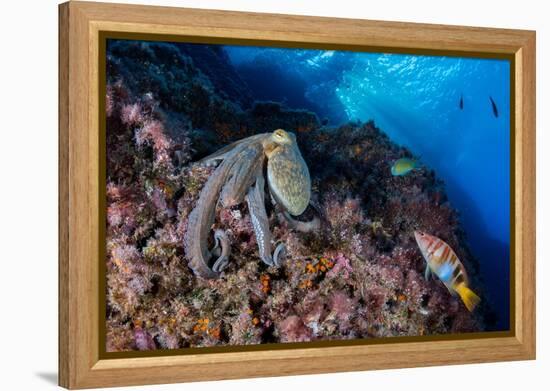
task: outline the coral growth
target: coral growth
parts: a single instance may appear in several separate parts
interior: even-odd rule
[[[477,265],[469,253],[457,213],[445,199],[444,186],[428,168],[420,168],[403,177],[393,177],[390,172],[391,161],[411,153],[393,144],[373,123],[344,125],[338,128],[322,127],[314,113],[287,109],[276,103],[252,103],[248,93],[231,72],[213,82],[210,78],[216,63],[209,63],[210,71],[203,71],[191,58],[191,52],[175,45],[141,42],[110,45],[107,96],[107,351],[166,349],[222,345],[233,345],[468,332],[482,330],[484,308],[472,315],[436,278],[426,282],[423,276],[425,264],[412,236],[416,228],[438,236],[451,245],[472,275],[472,288],[481,288],[476,278]],[[183,250],[188,218],[212,169],[190,163],[230,141],[256,132],[271,131],[279,126],[295,132],[311,174],[315,208],[323,219],[319,232],[297,233],[270,213],[274,241],[286,243],[287,254],[280,268],[268,267],[259,261],[250,215],[245,204],[218,209],[215,227],[224,229],[233,243],[230,264],[218,280],[199,279],[191,272]],[[223,56],[213,52],[200,57],[223,62]],[[214,91],[227,82],[232,90],[221,95]]]

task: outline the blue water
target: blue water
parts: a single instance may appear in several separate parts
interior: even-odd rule
[[[358,120],[365,122],[371,119],[395,142],[408,148],[445,181],[449,198],[453,206],[459,210],[471,249],[480,262],[481,273],[485,283],[484,299],[489,301],[497,313],[496,329],[504,330],[509,328],[510,162],[510,62],[505,60],[333,51],[226,46],[226,50],[234,66],[253,91],[257,99],[280,101],[293,108],[308,108],[333,125]],[[489,96],[497,105],[498,118],[494,114]],[[464,105],[460,109],[461,96]]]

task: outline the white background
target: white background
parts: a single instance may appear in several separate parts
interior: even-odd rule
[[[2,1],[0,16],[1,41],[0,52],[0,281],[0,390],[38,390],[56,388],[57,362],[57,30],[57,1],[53,0]],[[139,1],[135,3],[342,17],[528,29],[537,30],[537,168],[537,210],[537,299],[538,360],[534,361],[412,369],[200,383],[140,388],[163,390],[254,390],[307,388],[311,390],[357,389],[378,390],[534,390],[547,389],[550,370],[548,331],[550,278],[548,264],[550,252],[548,237],[549,209],[545,200],[549,198],[550,140],[548,132],[548,47],[549,23],[544,1],[463,0],[445,1],[404,0],[400,1],[238,0]]]

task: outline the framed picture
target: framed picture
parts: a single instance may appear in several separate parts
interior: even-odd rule
[[[59,228],[60,316],[59,380],[67,388],[99,387],[529,359],[535,358],[535,32],[527,31],[79,2],[60,4],[60,224]]]

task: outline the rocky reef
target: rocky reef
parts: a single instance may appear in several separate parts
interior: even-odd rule
[[[483,330],[488,309],[482,306],[472,314],[436,278],[426,282],[423,276],[425,263],[412,235],[416,228],[438,236],[451,245],[470,273],[473,288],[482,294],[482,283],[476,278],[478,266],[468,249],[458,215],[446,199],[444,185],[433,172],[424,166],[403,177],[392,177],[389,166],[397,158],[413,155],[406,149],[396,145],[373,123],[349,123],[335,128],[322,126],[315,113],[287,108],[276,102],[257,102],[219,49],[212,46],[113,41],[108,47],[107,128],[107,352],[193,347],[462,333]],[[247,205],[217,210],[216,228],[225,229],[233,244],[230,264],[218,280],[197,279],[188,266],[183,249],[188,217],[212,169],[191,163],[231,141],[279,128],[295,132],[312,177],[313,202],[322,221],[320,231],[305,234],[293,231],[272,212],[270,224],[275,240],[286,243],[287,253],[281,268],[268,267],[260,262]],[[312,207],[305,214],[315,213]]]

